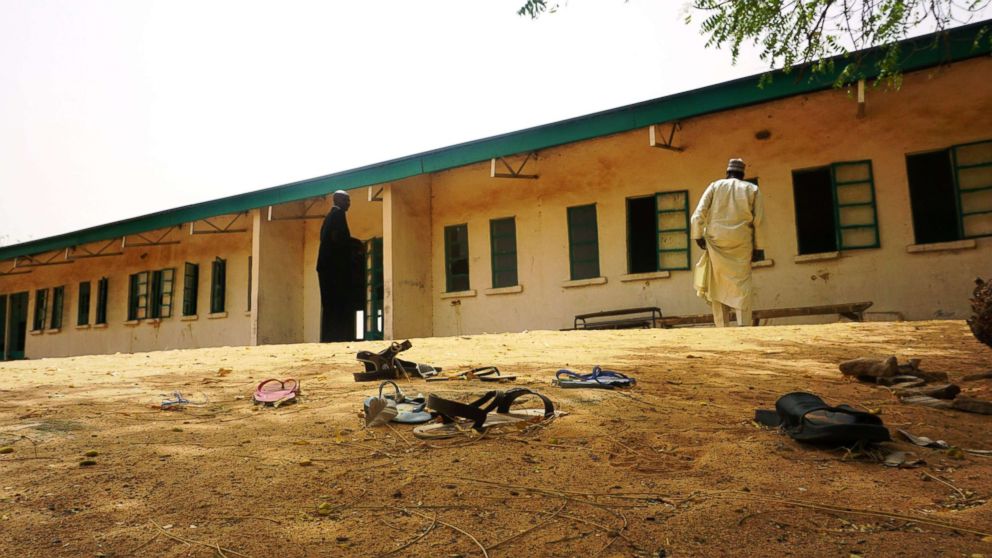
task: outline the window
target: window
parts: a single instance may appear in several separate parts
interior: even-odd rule
[[[467,224],[463,224],[444,227],[446,278],[446,292],[453,292],[466,291],[470,289],[469,274],[469,252]]]
[[[65,286],[54,287],[53,289],[51,318],[50,323],[50,328],[55,329],[60,329],[62,326],[63,316],[64,296]]]
[[[690,244],[688,190],[677,191],[664,192],[648,197],[631,198],[627,200],[628,273],[641,273],[668,270],[690,270]]]
[[[568,239],[569,243],[570,278],[574,280],[598,277],[600,274],[598,244],[598,233],[595,204],[572,207],[567,208]]]
[[[36,296],[34,312],[33,330],[37,331],[44,330],[46,322],[48,293],[47,289],[38,289],[36,292]]]
[[[149,272],[145,271],[130,275],[129,282],[128,315],[128,321],[140,320],[148,317],[149,281]]]
[[[855,249],[880,247],[871,161],[836,162],[829,166],[793,172],[793,182],[799,254],[810,254]]]
[[[90,282],[79,282],[79,293],[77,317],[77,325],[83,326],[89,324],[90,304],[91,286]]]
[[[108,288],[108,278],[104,277],[98,281],[97,301],[95,321],[96,324],[107,324],[107,310]]]
[[[225,311],[226,289],[226,260],[217,257],[212,264],[211,289],[211,313],[221,313]]]
[[[518,282],[515,223],[515,218],[508,218],[490,220],[491,255],[492,263],[492,287],[496,288],[516,286]]]
[[[183,316],[195,316],[197,313],[198,289],[198,277],[199,265],[187,262],[184,269],[183,300]]]
[[[172,316],[172,298],[174,287],[175,268],[158,270],[151,273],[151,281],[149,315],[152,318],[167,318]]]
[[[921,154],[907,155],[906,160],[915,237],[916,244],[944,242],[992,235],[992,140],[954,146],[947,149]]]

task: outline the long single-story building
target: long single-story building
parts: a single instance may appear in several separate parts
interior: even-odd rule
[[[973,279],[992,270],[992,57],[973,46],[981,24],[906,41],[903,85],[896,91],[861,83],[848,89],[831,88],[833,77],[776,73],[768,86],[754,76],[607,111],[312,179],[0,248],[0,355],[5,359],[235,345],[319,341],[320,298],[315,267],[321,221],[330,208],[330,192],[351,190],[350,228],[366,246],[366,310],[357,315],[356,338],[392,339],[571,327],[575,314],[630,307],[658,307],[667,315],[706,314],[709,306],[692,291],[692,264],[701,255],[689,236],[689,216],[709,182],[722,176],[729,157],[745,158],[748,177],[762,189],[769,235],[765,260],[754,264],[755,309],[814,306],[871,300],[874,319],[965,318]],[[779,318],[778,324],[836,317]]]

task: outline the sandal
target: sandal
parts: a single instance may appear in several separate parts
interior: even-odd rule
[[[432,394],[428,397],[427,406],[439,415],[442,422],[425,425],[414,428],[413,433],[416,437],[424,439],[437,439],[454,437],[472,430],[481,433],[487,432],[491,429],[511,425],[537,424],[554,418],[557,414],[553,404],[546,396],[525,388],[517,388],[505,392],[499,391],[490,391],[478,399],[467,404],[442,398]],[[543,409],[516,409],[511,411],[512,404],[520,398],[529,395],[539,396],[543,404]]]
[[[502,375],[497,367],[493,366],[485,366],[472,369],[471,370],[459,373],[453,376],[436,376],[427,378],[427,382],[455,380],[471,380],[476,379],[485,382],[509,382],[516,379],[516,375]]]
[[[374,426],[384,424],[389,421],[408,424],[419,424],[427,422],[433,418],[431,414],[425,411],[426,401],[423,396],[407,397],[395,382],[385,381],[379,385],[379,397],[367,397],[363,403],[366,426]],[[383,390],[386,385],[392,385],[395,393],[383,395]]]
[[[424,378],[428,378],[436,375],[443,369],[426,364],[421,364],[403,360],[396,358],[396,355],[411,348],[413,344],[408,340],[401,343],[394,342],[387,348],[377,353],[369,351],[361,351],[356,354],[356,359],[364,363],[366,371],[362,373],[353,373],[355,382],[398,379],[402,375],[407,376],[414,375]]]
[[[294,379],[287,379],[281,381],[277,379],[267,379],[260,383],[252,397],[253,402],[260,404],[270,404],[277,406],[283,403],[294,400],[300,393],[300,386],[298,381]]]
[[[781,427],[789,436],[798,441],[814,443],[850,444],[858,442],[881,442],[890,440],[890,434],[879,417],[844,405],[833,407],[829,406],[819,397],[810,393],[794,392],[781,397],[776,402],[776,411],[756,410],[755,421],[763,425]]]
[[[556,374],[556,378],[552,380],[552,384],[562,388],[584,388],[613,389],[617,387],[629,387],[636,384],[636,379],[614,371],[603,370],[599,365],[593,367],[592,373],[583,375],[576,373],[566,369],[559,370]],[[562,379],[563,376],[568,379]]]

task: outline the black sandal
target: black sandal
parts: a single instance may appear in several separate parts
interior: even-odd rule
[[[467,404],[442,398],[432,394],[428,396],[427,407],[432,410],[441,418],[441,422],[415,427],[413,433],[417,438],[431,439],[450,438],[474,430],[480,433],[485,432],[492,428],[528,422],[537,423],[552,419],[557,415],[553,403],[545,396],[526,388],[517,388],[505,392],[497,391],[489,391],[477,400]],[[542,400],[543,409],[519,409],[511,411],[511,407],[519,398],[533,394]]]

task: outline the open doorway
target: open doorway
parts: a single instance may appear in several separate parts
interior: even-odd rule
[[[27,333],[28,309],[28,292],[22,292],[9,295],[0,295],[0,360],[16,360],[25,358],[25,349]]]

